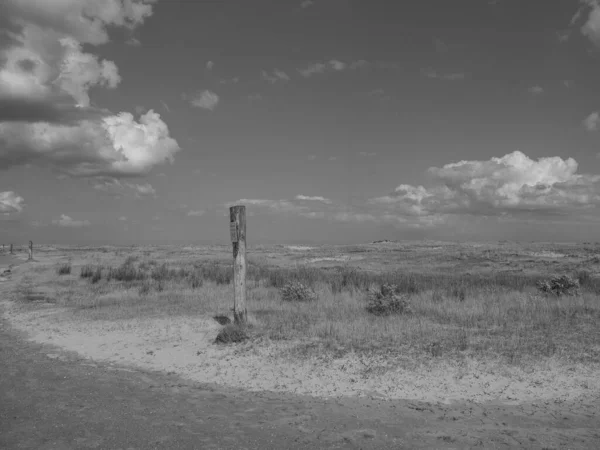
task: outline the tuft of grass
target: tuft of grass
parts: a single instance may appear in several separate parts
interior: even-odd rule
[[[81,267],[80,273],[80,277],[83,278],[91,278],[94,274],[94,267],[91,265],[85,265]]]
[[[60,275],[67,275],[71,274],[71,272],[72,268],[70,263],[66,263],[61,265],[57,268],[57,274]]]
[[[288,302],[307,302],[314,301],[318,298],[316,294],[312,289],[305,285],[297,281],[293,281],[288,283],[281,288],[280,293],[282,300]]]
[[[92,277],[90,279],[91,283],[94,284],[98,282],[102,279],[102,267],[97,267],[93,273]]]
[[[215,340],[215,343],[220,344],[224,344],[237,343],[245,341],[249,339],[249,337],[246,331],[245,327],[239,325],[233,324],[228,324],[219,332]]]
[[[412,311],[410,303],[406,294],[399,294],[399,288],[395,285],[384,284],[378,289],[370,290],[368,294],[368,302],[366,308],[368,312],[377,316],[388,316],[394,314],[410,314]]]

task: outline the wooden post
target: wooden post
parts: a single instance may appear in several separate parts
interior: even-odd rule
[[[230,207],[230,235],[233,246],[234,270],[234,322],[237,324],[245,324],[247,318],[246,295],[246,221],[245,206],[239,205]]]
[[[33,260],[33,244],[31,240],[29,242],[29,253],[28,260]]]
[[[10,247],[10,254],[14,254],[13,251],[13,245],[11,242]]]

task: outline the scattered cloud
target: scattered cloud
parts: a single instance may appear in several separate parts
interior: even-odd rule
[[[161,100],[160,102],[167,112],[171,113],[171,110],[167,103]]]
[[[189,101],[192,106],[212,111],[216,108],[220,100],[217,94],[209,90],[206,90],[199,92],[192,96]]]
[[[597,112],[593,112],[588,116],[584,119],[583,124],[587,131],[597,131],[600,125],[600,114]]]
[[[332,59],[326,62],[315,62],[303,69],[299,69],[298,71],[303,77],[308,78],[318,74],[323,74],[329,72],[336,72],[348,70],[354,70],[366,67],[370,64],[364,60],[360,60],[348,63],[336,59]]]
[[[540,95],[544,93],[544,88],[538,85],[534,86],[533,86],[528,89],[529,92],[534,95]]]
[[[135,191],[136,197],[149,196],[155,196],[156,192],[154,188],[148,183],[142,185],[140,184],[135,184],[127,183],[126,186]]]
[[[314,5],[314,1],[312,0],[305,0],[300,3],[300,8],[305,9],[310,7]]]
[[[589,14],[586,21],[581,28],[581,32],[593,43],[598,46],[600,46],[600,2],[597,0],[579,0],[589,8]],[[574,16],[571,22],[573,24],[578,21],[583,14],[583,9],[586,7],[582,7]]]
[[[357,155],[364,157],[373,157],[377,155],[377,153],[375,152],[368,152],[362,151],[357,153],[359,154]]]
[[[313,154],[309,155],[308,156],[308,160],[313,161],[317,159],[317,156]]]
[[[272,84],[279,82],[286,82],[290,81],[290,77],[289,76],[286,72],[276,69],[270,74],[263,70],[261,75],[263,79],[267,81]]]
[[[64,214],[62,214],[59,219],[53,220],[52,223],[57,226],[63,227],[78,228],[90,226],[92,224],[87,220],[75,220],[68,216]]]
[[[127,221],[127,217],[123,216],[122,216],[117,219],[120,221]]]
[[[429,68],[427,69],[422,69],[421,72],[425,77],[432,79],[437,79],[449,81],[458,81],[466,79],[466,73],[462,72],[455,72],[441,73]]]
[[[257,93],[253,93],[253,94],[248,95],[248,99],[250,102],[254,102],[263,100],[263,96],[261,94]]]
[[[312,201],[321,202],[327,204],[332,204],[332,201],[328,199],[321,196],[312,196],[299,195],[295,196],[296,200],[308,201]]]
[[[12,191],[6,191],[4,192],[0,192],[0,212],[5,214],[10,213],[18,213],[22,211],[24,207],[24,198],[18,195]]]
[[[194,217],[199,217],[203,215],[204,215],[205,211],[203,210],[190,210],[189,212],[188,210],[187,216]]]
[[[333,156],[331,156],[327,159],[330,161],[336,161],[337,159],[337,157]]]
[[[126,42],[126,44],[130,46],[137,47],[141,46],[141,41],[135,37],[130,37]]]
[[[221,84],[235,84],[239,83],[240,79],[240,77],[232,77],[234,78],[222,79],[218,82]]]
[[[144,196],[155,196],[156,192],[150,183],[142,184],[125,183],[115,178],[107,177],[96,177],[90,180],[94,189],[113,195],[118,197],[125,194],[127,189],[131,189],[137,198]]]
[[[206,69],[210,71],[211,70],[214,68],[214,62],[212,61],[208,61],[206,65]]]

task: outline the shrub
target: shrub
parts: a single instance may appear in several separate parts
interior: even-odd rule
[[[94,269],[93,266],[89,265],[84,265],[86,266],[82,266],[80,273],[80,277],[83,278],[88,278],[92,277],[94,273]]]
[[[151,286],[149,282],[145,281],[140,287],[138,291],[138,293],[140,296],[144,296],[148,294],[150,292],[151,288]]]
[[[317,300],[317,296],[315,292],[311,289],[305,285],[297,281],[293,281],[288,283],[282,287],[280,291],[282,300],[285,301],[301,302]]]
[[[110,267],[107,277],[109,280],[114,279],[118,281],[125,281],[129,282],[139,280],[145,280],[146,276],[145,272],[137,269],[130,263],[129,264],[129,259],[122,265],[115,269]]]
[[[409,300],[406,294],[399,295],[399,287],[396,285],[384,284],[378,289],[373,289],[368,292],[368,303],[366,308],[369,313],[379,316],[388,316],[392,314],[408,314],[412,312]]]
[[[57,272],[58,275],[67,275],[71,273],[71,264],[69,263],[65,263],[58,267]]]
[[[538,281],[537,286],[538,290],[547,294],[551,293],[557,296],[566,295],[578,295],[580,285],[578,279],[573,278],[568,275],[563,275],[561,276],[553,276],[551,279]]]
[[[234,324],[229,324],[222,328],[215,339],[215,343],[225,344],[230,343],[235,343],[242,342],[249,339],[244,327]]]
[[[195,289],[199,288],[203,286],[203,279],[197,274],[193,274],[189,276],[188,280],[191,288]]]
[[[102,278],[102,269],[101,267],[97,267],[93,274],[91,278],[91,283],[94,284],[101,280]]]

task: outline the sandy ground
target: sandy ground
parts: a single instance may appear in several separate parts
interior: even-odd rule
[[[301,362],[285,357],[285,352],[293,343],[258,342],[226,346],[214,345],[213,341],[221,326],[212,319],[200,317],[81,322],[74,319],[73,312],[49,306],[33,311],[24,309],[9,301],[1,301],[4,316],[14,328],[26,333],[30,340],[39,343],[51,343],[66,350],[74,351],[91,360],[113,362],[146,369],[175,373],[189,380],[257,391],[285,392],[320,397],[367,397],[385,399],[405,399],[435,402],[472,401],[477,403],[500,401],[506,404],[517,404],[523,402],[561,402],[593,397],[600,398],[600,368],[579,365],[567,366],[550,363],[530,371],[471,361],[460,363],[432,361],[426,370],[414,370],[395,366],[394,361],[373,357],[359,359],[354,353],[335,360],[314,359]]]

